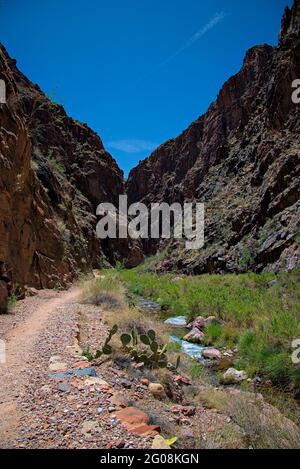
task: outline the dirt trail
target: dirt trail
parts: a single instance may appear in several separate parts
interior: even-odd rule
[[[150,369],[140,370],[117,353],[113,360],[95,361],[91,363],[81,354],[89,346],[93,352],[104,342],[108,332],[107,313],[102,307],[83,303],[80,299],[81,287],[74,287],[67,292],[39,291],[37,295],[22,301],[7,315],[0,316],[0,338],[6,341],[6,363],[0,365],[0,448],[44,449],[55,448],[83,449],[118,448],[152,448],[154,434],[145,432],[144,419],[160,431],[162,436],[170,438],[176,436],[179,448],[249,448],[248,434],[257,430],[260,438],[274,431],[265,443],[265,447],[299,447],[300,433],[294,423],[286,419],[255,395],[248,396],[236,388],[217,389],[200,380],[192,382],[186,377],[172,375],[159,376],[169,394],[157,400],[142,382],[144,377],[157,383],[157,378]],[[143,414],[142,421],[138,420],[138,430],[132,431],[126,429],[115,413],[121,409],[132,414],[133,409],[137,420]],[[220,390],[236,407],[218,408]],[[243,421],[239,418],[241,405],[242,409]],[[237,417],[231,416],[235,408]]]
[[[5,447],[9,446],[10,442],[15,441],[18,431],[20,415],[16,400],[23,389],[25,384],[22,374],[30,364],[30,356],[35,342],[38,338],[41,331],[47,327],[47,321],[52,315],[58,307],[69,303],[77,299],[80,293],[80,288],[75,287],[66,292],[62,292],[53,299],[45,298],[41,304],[22,322],[13,329],[6,339],[6,363],[0,365],[1,376],[0,391],[0,441],[1,446]]]

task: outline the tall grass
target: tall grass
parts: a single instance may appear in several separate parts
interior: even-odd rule
[[[125,270],[119,273],[132,295],[141,295],[156,301],[172,315],[186,315],[190,320],[199,315],[207,316],[215,315],[225,323],[221,326],[208,326],[206,333],[208,342],[217,346],[238,347],[239,351],[236,366],[245,369],[250,376],[261,374],[283,388],[300,388],[300,366],[292,363],[291,356],[291,344],[294,339],[300,338],[300,270],[281,274],[277,276],[273,273],[232,275],[205,275],[198,277],[184,277],[178,280],[171,275],[160,275],[153,273],[143,273],[138,268],[129,271]]]

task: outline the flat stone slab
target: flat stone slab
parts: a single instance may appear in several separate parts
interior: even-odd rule
[[[68,366],[65,362],[52,362],[54,363],[50,363],[49,368],[50,371],[62,371],[67,370]]]
[[[121,422],[129,433],[145,436],[154,435],[160,431],[160,427],[155,425],[148,425],[149,420],[149,416],[144,412],[137,408],[133,407],[127,407],[115,413],[115,417]]]
[[[185,316],[177,316],[179,317],[174,317],[170,318],[165,321],[165,324],[172,325],[178,327],[185,327],[187,324],[187,320]]]
[[[49,378],[54,379],[62,379],[74,377],[74,376],[79,377],[97,377],[95,368],[91,367],[88,368],[78,369],[74,369],[68,370],[64,372],[60,372],[49,374]]]

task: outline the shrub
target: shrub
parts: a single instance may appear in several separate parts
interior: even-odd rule
[[[125,289],[121,282],[119,281],[117,277],[112,274],[106,275],[107,276],[100,277],[93,280],[87,283],[84,287],[83,295],[83,299],[84,303],[97,305],[109,310],[115,310],[120,308],[125,307],[126,303],[125,296]]]

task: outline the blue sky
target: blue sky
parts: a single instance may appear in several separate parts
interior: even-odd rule
[[[208,108],[224,82],[240,69],[246,50],[254,45],[262,43],[276,45],[284,6],[292,4],[292,0],[253,0],[249,2],[238,0],[111,0],[0,0],[1,41],[26,75],[56,101],[64,105],[68,114],[86,123],[99,133],[106,147],[117,160],[125,174],[156,147],[168,139],[176,136]]]

